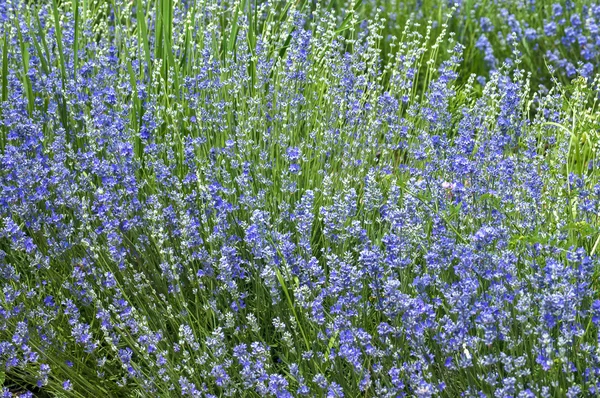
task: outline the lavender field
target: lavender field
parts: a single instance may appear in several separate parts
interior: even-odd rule
[[[0,1],[0,386],[2,398],[25,397],[347,397],[600,397],[600,3],[582,0],[5,0]]]

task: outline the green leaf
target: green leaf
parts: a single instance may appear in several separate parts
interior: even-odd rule
[[[156,0],[155,5],[155,23],[154,32],[155,36],[154,45],[155,45],[154,50],[154,59],[162,59],[162,49],[163,51],[162,40],[163,37],[162,32],[162,21],[163,23],[162,14],[162,0]]]
[[[224,57],[226,57],[228,53],[235,50],[235,43],[237,38],[237,34],[239,26],[238,27],[238,22],[240,11],[240,9],[245,10],[245,0],[237,4],[233,18],[233,23],[228,41],[225,47],[225,52]]]
[[[7,101],[8,97],[8,48],[9,50],[8,41],[8,32],[5,32],[3,47],[2,64],[2,102]]]
[[[42,47],[44,51],[45,55],[45,59],[46,59],[48,63],[51,61],[51,58],[49,49],[46,38],[46,31],[42,28],[41,23],[39,16],[40,12],[37,8],[33,13],[35,18],[34,20],[36,27],[38,31],[38,34],[41,40]],[[48,66],[49,71],[50,69],[50,65],[49,63]]]
[[[2,102],[7,101],[8,97],[8,37],[8,33],[6,30],[4,39],[2,57],[2,77],[1,81],[2,89],[1,88]],[[2,132],[0,138],[0,149],[3,154],[6,145],[7,135],[7,127],[3,125]]]
[[[42,67],[42,71],[47,74],[51,71],[50,70],[48,62],[45,57],[39,42],[38,40],[32,40]]]
[[[325,351],[325,355],[326,361],[328,358],[332,348],[336,345],[336,341],[339,333],[339,331],[336,331],[330,338],[328,344],[328,349],[326,353]]]
[[[58,52],[62,81],[63,89],[64,89],[66,78],[66,70],[64,56],[64,51],[62,33],[62,29],[60,23],[60,13],[59,15],[57,0],[52,0],[53,13],[54,17],[55,29],[56,41],[58,48]]]
[[[345,30],[349,28],[351,26],[350,22],[352,18],[352,17],[356,11],[360,6],[362,4],[362,0],[358,0],[356,3],[354,8],[349,12],[340,26],[335,32],[336,33],[340,33]]]
[[[73,72],[75,76],[78,69],[78,55],[79,33],[79,18],[80,20],[79,13],[79,0],[71,0],[74,8],[74,31],[73,54],[73,64],[74,68]]]
[[[22,76],[23,86],[25,90],[28,101],[28,109],[29,115],[33,115],[34,100],[34,96],[31,84],[29,77],[29,53],[27,43],[23,39],[21,30],[19,24],[16,24],[17,29],[17,33],[20,46],[22,62],[23,66]]]
[[[136,11],[138,30],[138,41],[143,44],[144,53],[150,80],[152,75],[151,72],[152,65],[151,62],[151,55],[149,45],[149,39],[146,24],[146,15],[144,14],[141,0],[136,0]],[[144,68],[142,66],[140,69],[140,73],[144,74],[143,73]]]
[[[303,338],[307,349],[310,350],[310,345],[301,323],[301,321],[298,316],[296,310],[284,280],[280,271],[277,267],[276,270],[276,275],[279,282],[286,297],[289,306],[301,332]]]

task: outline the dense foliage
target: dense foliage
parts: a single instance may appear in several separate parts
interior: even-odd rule
[[[3,396],[112,397],[297,397],[578,397],[600,395],[600,215],[599,115],[600,6],[584,0],[551,4],[541,0],[373,1],[110,0],[13,0],[0,3],[0,379]]]

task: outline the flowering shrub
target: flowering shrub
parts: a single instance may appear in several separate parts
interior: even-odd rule
[[[600,184],[597,160],[600,116],[597,106],[600,80],[593,69],[567,84],[548,80],[546,90],[535,90],[530,58],[511,48],[510,62],[499,62],[495,40],[479,39],[465,47],[453,13],[436,28],[406,22],[398,35],[387,39],[387,15],[353,2],[343,15],[322,3],[220,1],[55,1],[45,2],[12,1],[1,4],[0,247],[0,377],[4,396],[165,396],[215,397],[224,396],[325,397],[594,396],[600,387],[600,298],[598,289]],[[485,79],[463,59],[481,48],[494,60]],[[535,41],[541,33],[509,16],[505,27],[521,26],[524,39]]]
[[[487,1],[483,0],[452,0],[448,1],[432,0],[411,0],[407,1],[372,0],[360,2],[367,15],[374,15],[377,9],[383,9],[386,18],[385,35],[390,42],[408,20],[419,21],[424,28],[430,25],[438,31],[450,12],[450,29],[457,33],[459,41],[466,46],[465,58],[469,66],[460,69],[467,78],[470,73],[486,75],[488,71],[497,69],[505,62],[512,62],[515,49],[522,55],[524,64],[533,74],[534,82],[548,86],[554,77],[566,82],[578,76],[591,77],[598,72],[598,63],[600,59],[600,3],[587,0],[572,1],[506,0]],[[355,2],[339,5],[341,10],[351,7]]]

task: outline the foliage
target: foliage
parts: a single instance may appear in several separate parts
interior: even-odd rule
[[[54,0],[5,2],[0,5],[1,65],[0,184],[0,375],[4,396],[98,397],[103,396],[264,396],[387,397],[410,396],[594,396],[600,384],[599,210],[600,192],[598,156],[600,76],[596,75],[598,5],[571,3],[549,7],[543,2],[466,0],[458,5],[445,2],[269,2],[194,0]],[[555,35],[540,32],[555,22]]]

